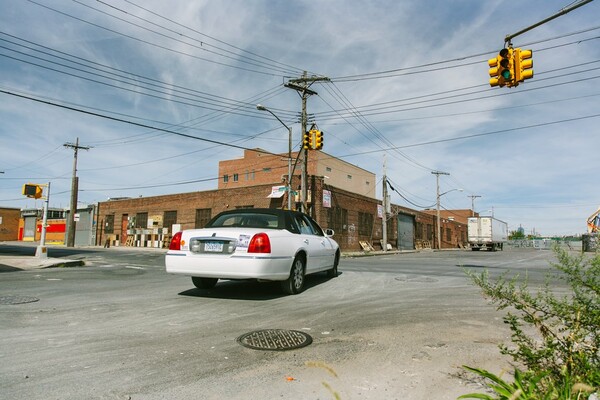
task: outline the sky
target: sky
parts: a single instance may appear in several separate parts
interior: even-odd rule
[[[590,3],[512,38],[513,47],[533,50],[534,77],[513,88],[489,87],[488,63],[505,45],[505,37],[535,24],[573,4],[570,0],[541,0],[525,2],[494,0],[419,1],[289,0],[171,0],[0,0],[0,207],[41,208],[44,202],[21,195],[23,183],[50,184],[50,207],[69,208],[75,150],[73,146],[78,140],[77,165],[79,207],[117,197],[139,197],[217,189],[219,161],[241,157],[245,148],[261,148],[274,153],[287,153],[288,130],[268,112],[256,110],[257,103],[266,106],[293,130],[294,149],[299,150],[302,130],[300,123],[301,101],[298,92],[283,85],[304,75],[326,79],[313,83],[307,105],[310,122],[324,133],[324,152],[375,173],[381,200],[384,171],[392,187],[391,203],[415,209],[435,208],[438,176],[441,208],[468,209],[506,221],[511,232],[519,228],[545,236],[585,234],[587,217],[600,206],[596,151],[600,146],[600,1]]]

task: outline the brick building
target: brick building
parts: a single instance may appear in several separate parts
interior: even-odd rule
[[[14,241],[18,239],[19,224],[19,220],[21,215],[20,209],[16,208],[0,207],[0,241]]]
[[[173,232],[183,229],[203,227],[209,219],[222,211],[234,208],[284,208],[287,204],[285,191],[279,190],[287,185],[287,154],[279,155],[266,154],[259,151],[246,150],[243,158],[219,162],[220,183],[218,189],[213,190],[139,198],[111,200],[98,204],[97,244],[160,247],[167,245]],[[364,249],[364,243],[379,249],[382,236],[381,202],[375,198],[375,175],[369,172],[320,152],[311,152],[309,159],[308,194],[308,213],[314,217],[321,226],[335,230],[334,237],[344,251]],[[394,205],[387,221],[388,241],[394,248],[409,249],[430,247],[434,240],[436,216]],[[466,236],[466,225],[459,222],[447,220],[444,226],[442,247],[458,247]],[[299,184],[299,175],[293,173],[292,188]],[[294,197],[293,208],[299,206]]]

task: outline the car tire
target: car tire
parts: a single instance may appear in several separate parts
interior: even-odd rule
[[[209,289],[214,288],[218,280],[217,278],[210,278],[192,277],[192,281],[196,288],[203,289]]]
[[[338,267],[340,255],[339,250],[337,253],[336,251],[333,268],[329,269],[327,272],[327,277],[330,278],[334,278],[338,276]]]
[[[304,258],[300,256],[296,256],[294,260],[291,268],[289,277],[284,281],[281,282],[282,289],[284,293],[291,295],[297,294],[303,291],[304,287],[305,279],[305,265]]]

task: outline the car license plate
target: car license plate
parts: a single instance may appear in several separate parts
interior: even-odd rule
[[[223,243],[221,242],[205,242],[204,247],[205,252],[222,252],[223,250]]]

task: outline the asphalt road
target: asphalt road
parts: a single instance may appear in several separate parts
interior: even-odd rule
[[[8,399],[392,399],[453,399],[462,394],[482,390],[479,384],[463,373],[462,365],[483,367],[497,373],[510,364],[498,353],[498,343],[509,343],[509,331],[502,321],[503,314],[486,301],[465,275],[464,268],[479,271],[487,269],[493,277],[505,272],[527,274],[533,285],[542,282],[554,255],[548,250],[512,249],[494,253],[462,251],[428,252],[341,259],[339,277],[330,280],[323,274],[309,277],[307,290],[298,296],[283,296],[277,284],[245,282],[221,282],[210,291],[195,289],[190,278],[165,274],[162,250],[84,249],[64,249],[50,256],[81,257],[87,266],[0,273],[0,367],[0,397]],[[236,340],[242,334],[265,329],[296,330],[310,335],[314,341],[306,347],[285,351],[254,350],[241,346]]]

